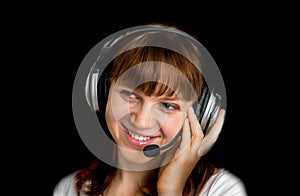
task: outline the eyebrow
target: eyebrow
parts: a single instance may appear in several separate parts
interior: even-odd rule
[[[161,97],[157,97],[162,100],[173,101],[178,101],[179,100],[177,96],[172,97],[168,96],[159,96]]]
[[[156,97],[160,100],[167,101],[178,101],[181,99],[177,98],[179,97],[175,95],[171,97],[171,96],[162,95],[160,96],[154,96]],[[144,94],[144,92],[139,90],[134,90],[131,88],[126,86],[120,85],[119,86],[119,87],[132,92],[133,93],[135,93],[138,97],[140,94]]]

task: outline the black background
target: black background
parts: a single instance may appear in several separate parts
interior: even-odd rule
[[[7,44],[5,46],[9,63],[4,64],[8,71],[2,72],[16,79],[7,80],[9,84],[6,94],[10,101],[4,103],[11,108],[9,115],[13,120],[8,123],[14,140],[18,144],[13,153],[8,153],[7,163],[16,173],[9,175],[12,184],[26,184],[25,188],[10,189],[14,192],[19,191],[23,193],[29,190],[35,195],[51,195],[55,185],[64,176],[87,165],[94,157],[85,146],[81,140],[74,123],[72,111],[72,89],[77,69],[90,49],[105,37],[119,30],[137,25],[153,22],[171,22],[184,27],[195,33],[201,42],[211,54],[219,67],[225,83],[227,98],[227,110],[224,126],[219,139],[207,155],[211,160],[220,164],[242,179],[249,195],[257,195],[263,191],[271,191],[266,187],[265,180],[273,180],[273,173],[267,160],[273,159],[284,152],[279,152],[279,148],[271,146],[270,129],[275,133],[274,125],[277,120],[276,112],[279,106],[274,99],[281,88],[280,83],[274,88],[274,81],[282,76],[278,74],[278,68],[273,66],[274,58],[283,53],[273,52],[280,42],[274,43],[274,38],[278,39],[277,29],[286,29],[286,23],[281,21],[281,15],[267,7],[252,7],[219,11],[214,6],[204,7],[195,6],[191,4],[174,8],[158,6],[154,8],[126,9],[119,5],[121,12],[116,11],[114,7],[101,5],[76,8],[44,5],[38,9],[17,11],[4,16],[6,20],[3,37]],[[17,86],[17,90],[9,86]],[[285,173],[281,169],[279,173]]]
[[[51,121],[51,138],[53,138],[55,145],[51,151],[54,156],[51,165],[51,176],[49,184],[49,189],[53,188],[53,186],[63,176],[86,165],[93,157],[81,141],[73,122],[71,103],[72,85],[77,69],[87,52],[102,39],[106,36],[116,31],[132,26],[149,22],[174,22],[175,24],[182,25],[194,32],[199,38],[201,42],[209,51],[219,66],[220,70],[223,75],[228,94],[227,101],[227,114],[224,129],[217,143],[209,153],[213,160],[223,165],[238,176],[245,182],[246,186],[250,188],[249,178],[247,178],[247,172],[249,165],[249,154],[254,153],[250,151],[248,145],[252,124],[247,113],[247,105],[243,103],[244,97],[248,96],[249,90],[254,87],[248,82],[245,83],[245,76],[249,75],[248,70],[250,56],[243,50],[245,46],[251,44],[247,38],[245,33],[251,29],[240,24],[238,30],[234,24],[225,21],[213,24],[197,21],[196,16],[174,17],[145,17],[137,16],[137,18],[131,18],[125,21],[119,20],[103,23],[103,21],[93,25],[83,21],[76,24],[65,24],[70,26],[61,32],[58,28],[55,37],[57,40],[57,47],[53,48],[54,59],[50,58],[53,63],[53,76],[54,82],[50,79],[49,84],[51,89],[49,93],[53,100],[52,110],[54,115]]]

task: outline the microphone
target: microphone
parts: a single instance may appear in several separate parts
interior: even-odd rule
[[[143,148],[143,152],[145,156],[150,157],[155,157],[159,155],[160,155],[160,151],[163,150],[164,150],[168,148],[175,143],[178,137],[181,136],[182,132],[182,130],[180,130],[177,134],[172,140],[171,142],[161,147],[157,146],[159,145],[154,144],[148,145]]]

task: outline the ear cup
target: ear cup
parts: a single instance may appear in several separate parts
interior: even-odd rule
[[[97,94],[98,100],[97,100],[99,107],[99,112],[105,113],[107,103],[109,94],[110,86],[110,80],[111,66],[107,66],[104,70],[103,72],[100,76],[97,85]]]
[[[209,131],[212,126],[215,122],[218,114],[221,107],[221,97],[218,93],[214,92],[214,88],[210,95],[211,104],[208,106],[207,106],[206,110],[209,110],[205,120],[206,122],[206,126],[204,131],[207,135]]]
[[[205,111],[205,109],[209,99],[209,90],[205,82],[201,92],[201,95],[195,103],[194,106],[194,110],[198,120],[201,121],[202,118]]]
[[[201,96],[199,98],[193,105],[194,110],[197,117],[204,133],[205,134],[207,134],[212,125],[213,125],[221,106],[221,96],[215,92],[215,89],[209,89],[206,83],[205,83],[203,87],[201,92]]]
[[[111,66],[107,66],[99,77],[97,84],[97,88],[93,88],[98,90],[95,92],[97,95],[97,99],[95,100],[94,98],[94,101],[98,102],[93,104],[98,105],[98,109],[96,110],[95,111],[97,115],[99,121],[102,127],[106,134],[111,140],[111,141],[115,141],[114,140],[107,126],[106,120],[105,117],[105,112],[108,99],[109,95],[110,85],[111,85],[110,80]]]
[[[102,111],[100,112],[105,111],[107,101],[110,87],[110,83],[109,78],[111,70],[111,66],[109,64],[103,71],[99,77],[99,69],[91,69],[90,73],[89,73],[86,81],[85,90],[86,99],[89,105],[93,111],[97,112]]]
[[[89,106],[90,106],[93,111],[97,111],[99,108],[98,109],[97,94],[97,90],[98,74],[99,76],[98,72],[93,72],[91,71],[88,76],[86,81],[85,90],[86,99]]]

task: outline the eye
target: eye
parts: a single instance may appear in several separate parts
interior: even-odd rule
[[[128,101],[134,101],[138,100],[138,98],[135,94],[128,90],[121,90],[120,93],[122,97]]]
[[[169,112],[180,110],[180,108],[177,104],[165,103],[160,103],[160,106],[165,110]]]

